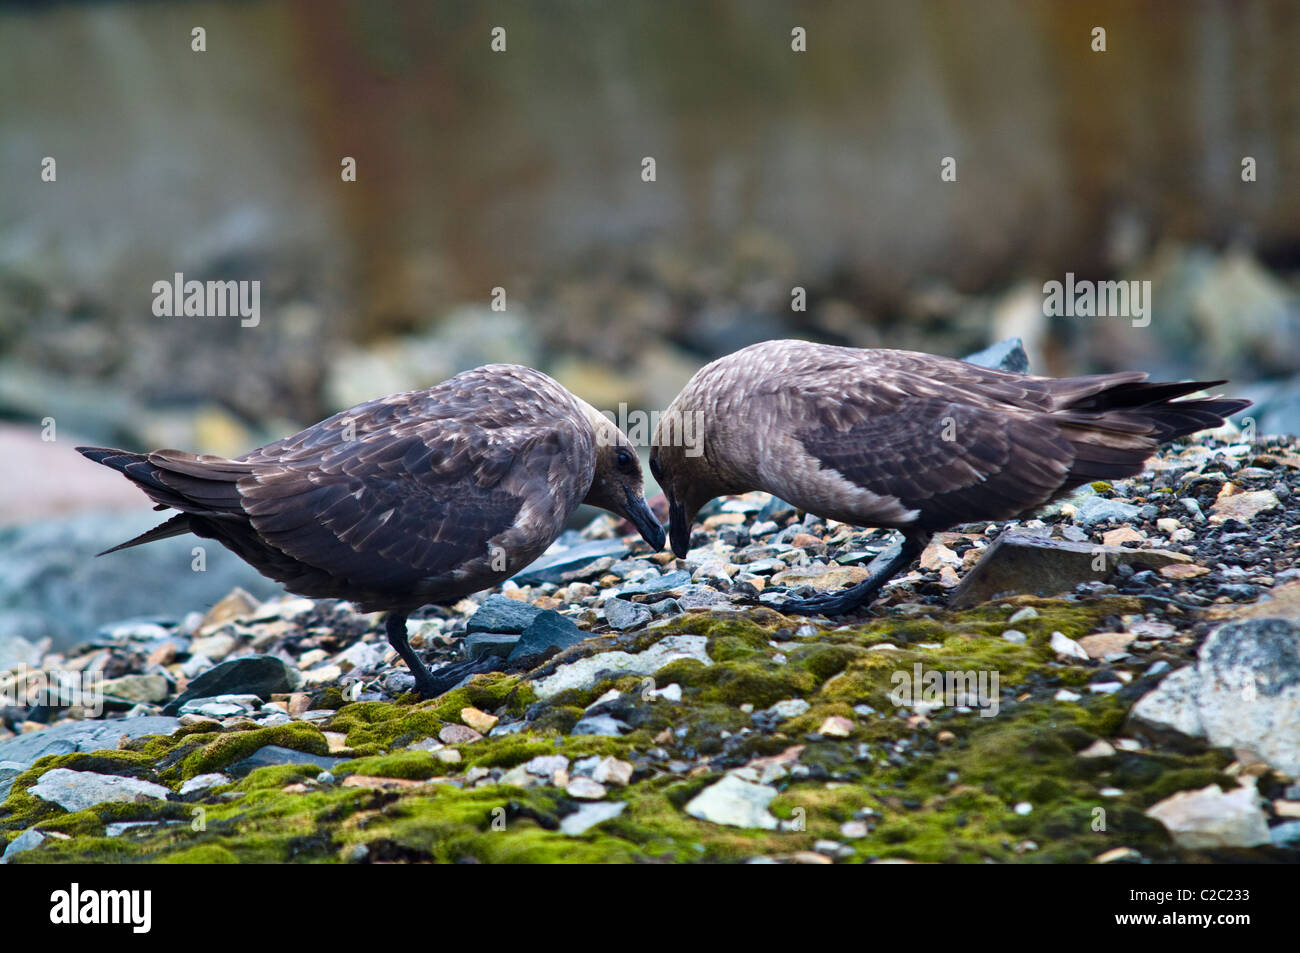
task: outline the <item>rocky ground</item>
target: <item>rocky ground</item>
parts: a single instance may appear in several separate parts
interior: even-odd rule
[[[1300,443],[1290,438],[1247,442],[1229,427],[1190,445],[1171,445],[1131,482],[1093,485],[1026,522],[969,525],[935,539],[916,570],[895,580],[868,613],[846,619],[784,617],[770,602],[858,581],[891,536],[815,519],[761,493],[717,501],[706,511],[687,560],[654,553],[606,517],[564,537],[547,556],[500,591],[410,620],[411,640],[432,664],[479,670],[439,699],[419,701],[376,621],[343,603],[254,599],[238,589],[205,614],[111,624],[66,654],[13,637],[1,645],[0,816],[5,862],[118,861],[346,861],[1151,862],[1300,861]],[[104,712],[34,705],[23,687],[76,678],[101,680]],[[934,672],[953,691],[928,693]]]

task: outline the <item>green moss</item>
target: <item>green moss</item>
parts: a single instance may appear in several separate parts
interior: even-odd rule
[[[476,676],[466,685],[431,701],[415,704],[376,702],[353,703],[339,710],[326,726],[327,730],[345,733],[348,746],[360,755],[372,755],[394,748],[403,747],[423,738],[436,738],[444,726],[463,723],[461,710],[473,707],[487,712],[520,715],[536,700],[535,691],[518,676],[494,673]]]
[[[345,733],[347,745],[358,754],[374,754],[392,747],[399,747],[426,738],[436,738],[440,730],[451,722],[433,710],[433,702],[415,706],[378,702],[358,702],[340,711],[326,726],[329,731]]]
[[[217,733],[198,750],[185,757],[177,768],[170,769],[173,777],[178,770],[182,780],[201,774],[219,771],[247,757],[265,745],[274,745],[317,755],[328,755],[328,744],[318,728],[303,722],[293,722],[271,727],[224,733]]]
[[[789,655],[789,664],[805,669],[819,682],[823,682],[843,671],[851,662],[868,654],[864,648],[854,645],[815,643],[793,649]]]
[[[181,850],[169,856],[160,858],[160,862],[174,864],[239,864],[240,860],[235,853],[228,849],[216,844],[206,844]]]
[[[452,766],[438,759],[430,751],[401,751],[387,755],[361,758],[345,762],[337,766],[334,774],[355,774],[415,780],[425,780],[429,778],[446,775]]]
[[[262,789],[277,789],[296,783],[314,779],[321,772],[318,766],[307,764],[272,765],[255,769],[234,787],[238,790],[245,792]],[[228,788],[224,785],[210,790],[210,794],[216,794]]]

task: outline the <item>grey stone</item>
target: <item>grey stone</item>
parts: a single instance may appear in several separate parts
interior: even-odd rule
[[[142,828],[151,828],[159,825],[160,821],[130,821],[111,823],[106,825],[106,836],[111,837],[117,837],[131,830]]]
[[[340,757],[321,756],[273,745],[266,745],[247,757],[227,767],[226,770],[232,777],[241,778],[257,768],[273,765],[294,764],[310,764],[325,770],[331,770],[348,759]]]
[[[607,557],[620,558],[628,553],[628,547],[618,538],[587,541],[552,553],[544,554],[512,578],[520,585],[534,585],[544,583],[562,584],[571,580],[573,574],[599,559]]]
[[[102,689],[107,696],[128,701],[156,704],[166,700],[171,691],[172,687],[167,678],[159,674],[134,674],[106,680],[102,684]]]
[[[1130,715],[1137,725],[1159,732],[1171,732],[1194,738],[1204,737],[1212,746],[1250,751],[1281,772],[1293,776],[1300,774],[1300,624],[1284,619],[1257,618],[1222,624],[1211,633],[1199,651],[1197,664],[1174,672],[1138,701]]]
[[[22,765],[23,771],[44,755],[111,749],[116,749],[120,738],[124,735],[134,739],[148,735],[170,735],[181,725],[178,719],[164,716],[148,716],[137,718],[108,720],[64,721],[39,731],[23,734],[0,742],[0,762],[10,761]]]
[[[569,765],[569,759],[561,755],[537,755],[523,765],[526,772],[540,777],[549,778],[559,771],[567,770]]]
[[[705,665],[712,665],[707,653],[707,637],[692,635],[665,636],[644,652],[632,653],[620,651],[604,652],[561,665],[551,675],[536,681],[534,687],[540,700],[549,698],[567,689],[589,687],[601,673],[652,675],[670,662],[682,659],[694,659]]]
[[[79,811],[104,802],[131,802],[143,799],[167,800],[171,792],[165,786],[133,778],[60,768],[56,768],[46,772],[28,789],[28,793],[56,804],[70,812]]]
[[[1300,820],[1285,822],[1274,827],[1269,830],[1270,839],[1275,846],[1286,848],[1300,847]]]
[[[728,601],[725,596],[709,586],[697,585],[691,585],[683,589],[680,595],[675,598],[683,610],[708,607],[721,604]]]
[[[467,632],[522,633],[543,609],[499,594],[493,594],[488,596],[467,623]]]
[[[626,802],[604,802],[585,804],[561,820],[560,829],[562,833],[571,836],[579,836],[594,826],[617,816],[627,807]]]
[[[539,613],[526,628],[509,654],[508,660],[515,661],[547,653],[553,650],[562,651],[584,640],[588,636],[572,620],[552,610],[546,610]]]
[[[571,732],[572,735],[589,735],[618,737],[631,729],[629,725],[607,714],[601,714],[584,717],[575,724]]]
[[[1077,505],[1074,521],[1081,526],[1089,528],[1100,523],[1109,522],[1121,523],[1131,521],[1138,518],[1140,514],[1140,507],[1117,500],[1096,496],[1085,498]]]
[[[652,604],[648,607],[655,616],[666,617],[673,617],[684,614],[684,610],[676,599],[668,598]]]
[[[220,786],[231,783],[231,778],[224,774],[219,773],[207,773],[195,776],[185,781],[179,790],[179,794],[183,797],[191,794],[198,793]]]
[[[345,672],[361,674],[375,670],[384,662],[388,649],[387,644],[370,643],[358,641],[354,643],[334,657],[333,663],[341,665]]]
[[[1072,591],[1080,582],[1105,581],[1119,564],[1156,569],[1170,564],[1190,561],[1184,555],[1160,550],[1138,550],[1046,538],[1007,529],[991,544],[953,592],[949,600],[950,608],[964,608],[1007,595],[1023,593],[1046,596]],[[1093,568],[1099,554],[1103,555],[1105,568],[1100,571]]]
[[[13,780],[27,768],[23,764],[13,761],[0,761],[0,804],[6,799],[12,787]]]
[[[767,712],[779,720],[783,721],[803,714],[811,708],[810,703],[803,699],[796,698],[779,701],[768,708]]]
[[[733,775],[728,776],[704,789],[686,805],[686,813],[699,819],[729,826],[773,830],[778,827],[778,820],[767,810],[768,806],[778,793],[776,788],[746,781]]]
[[[620,594],[625,595],[640,595],[653,594],[683,587],[691,583],[691,573],[681,570],[677,570],[642,582],[626,584],[620,588]]]
[[[607,600],[604,605],[606,620],[612,628],[622,631],[644,625],[652,620],[652,613],[648,607],[615,597]]]
[[[507,658],[523,636],[517,633],[483,632],[478,631],[467,633],[462,642],[462,649],[468,659],[474,660],[488,656]]]
[[[198,714],[218,719],[239,715],[252,715],[261,707],[262,701],[257,695],[228,694],[211,697],[195,698],[181,706],[179,714]]]
[[[0,858],[0,864],[8,864],[21,852],[38,847],[46,838],[46,834],[31,827],[9,843]]]
[[[223,695],[254,695],[263,700],[269,700],[271,695],[292,692],[300,683],[300,675],[279,658],[269,655],[248,655],[224,661],[207,670],[192,681],[184,692],[163,708],[165,715],[178,714],[184,705],[195,699],[212,698]]]
[[[393,695],[398,695],[414,690],[415,678],[408,672],[394,671],[385,675],[382,680],[383,689]]]

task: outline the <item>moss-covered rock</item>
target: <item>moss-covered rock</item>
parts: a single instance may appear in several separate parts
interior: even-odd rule
[[[1143,811],[1171,793],[1215,783],[1230,787],[1227,752],[1119,750],[1109,757],[1079,757],[1097,738],[1115,738],[1132,703],[1131,693],[1079,693],[1077,701],[1057,701],[1060,688],[1086,684],[1097,663],[1058,659],[1049,644],[1053,631],[1078,639],[1141,604],[1117,598],[1084,601],[1020,598],[967,610],[795,630],[787,619],[763,608],[741,613],[688,613],[668,626],[573,647],[566,658],[601,650],[641,651],[668,633],[705,635],[711,665],[692,659],[672,662],[653,675],[613,677],[539,701],[528,676],[484,675],[433,701],[344,702],[326,724],[199,726],[130,743],[124,750],[46,757],[18,777],[0,811],[0,832],[8,841],[32,826],[69,835],[19,855],[18,862],[487,862],[734,862],[811,850],[820,839],[840,842],[840,860],[901,859],[940,862],[1089,861],[1115,846],[1133,847],[1149,860],[1190,860]],[[330,749],[322,729],[343,734],[350,758],[318,782],[314,765],[272,765],[183,801],[101,805],[71,814],[28,791],[44,772],[56,767],[128,775],[178,787],[194,775],[225,769],[267,744],[323,755]],[[628,785],[607,781],[605,800],[623,804],[621,813],[574,837],[560,827],[583,803],[549,777],[503,777],[533,758],[560,754],[569,773],[611,757],[635,766]],[[777,790],[769,810],[782,824],[773,831],[735,829],[690,817],[684,807],[704,788],[735,769]],[[896,704],[890,692],[919,666],[920,671],[997,673],[996,713]],[[469,706],[501,717],[498,734],[432,751],[411,744],[436,737]],[[600,709],[625,726],[621,735],[573,735],[575,725],[599,699]],[[1028,605],[1038,614],[1015,625],[1027,638],[1019,644],[1001,638],[1011,614]],[[784,719],[765,710],[790,698],[804,700],[808,709]],[[109,838],[107,825],[120,821],[158,822]],[[672,682],[682,687],[680,702],[651,692]]]

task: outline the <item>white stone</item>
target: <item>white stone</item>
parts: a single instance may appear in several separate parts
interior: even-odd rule
[[[56,804],[71,812],[82,810],[104,802],[131,802],[141,798],[165,800],[171,795],[170,790],[164,786],[132,778],[59,768],[44,773],[36,783],[28,789],[29,793]]]
[[[615,672],[623,674],[652,675],[671,662],[683,659],[694,659],[705,665],[712,665],[707,653],[707,638],[703,636],[676,635],[665,637],[645,651],[633,654],[621,651],[604,652],[560,666],[553,674],[535,683],[536,694],[542,699],[550,698],[568,689],[590,687],[600,672]]]
[[[767,807],[779,792],[773,787],[751,783],[733,775],[727,775],[723,779],[704,789],[687,804],[686,811],[692,817],[728,826],[773,830],[778,827],[778,820],[768,812]]]
[[[1253,785],[1247,786],[1225,793],[1215,784],[1200,790],[1180,792],[1152,806],[1146,813],[1164,825],[1178,846],[1189,849],[1224,847],[1252,847],[1270,843],[1270,837],[1266,818],[1260,806],[1260,799]]]

